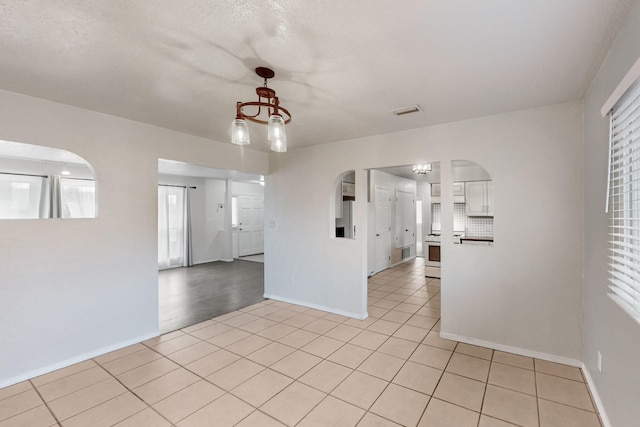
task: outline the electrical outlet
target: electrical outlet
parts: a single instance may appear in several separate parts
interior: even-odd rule
[[[601,374],[602,372],[602,356],[600,351],[597,351],[597,364],[598,370]]]

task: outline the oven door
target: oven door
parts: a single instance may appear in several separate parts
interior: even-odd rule
[[[425,266],[440,267],[440,242],[425,242],[426,246]]]

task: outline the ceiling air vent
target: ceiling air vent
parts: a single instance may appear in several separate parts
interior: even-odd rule
[[[416,104],[414,105],[401,108],[391,111],[394,115],[399,116],[418,112],[423,111],[422,107],[420,105]]]

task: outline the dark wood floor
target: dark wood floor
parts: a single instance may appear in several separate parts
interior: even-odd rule
[[[197,265],[192,267],[163,270],[159,272],[159,298],[160,332],[165,333],[207,320],[213,317],[233,311],[264,300],[264,264],[257,262],[235,260],[231,262],[216,262]]]

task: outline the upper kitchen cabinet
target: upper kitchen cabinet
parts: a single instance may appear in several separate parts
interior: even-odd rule
[[[465,203],[465,182],[453,182],[453,191],[454,203]],[[435,183],[431,185],[431,203],[440,203],[441,191],[441,183]]]
[[[355,227],[353,224],[353,204],[355,201],[355,171],[351,170],[341,174],[337,181],[335,188],[335,199],[334,203],[335,207],[334,211],[335,213],[333,221],[335,225],[335,237],[344,238],[355,238]]]
[[[488,217],[494,217],[493,190],[493,185],[492,181],[477,181],[475,182],[466,182],[466,212],[467,216]]]

